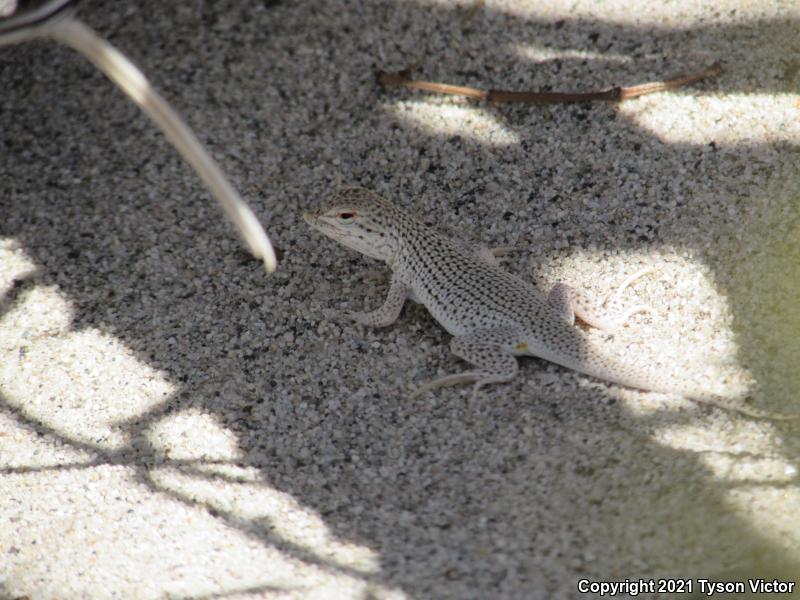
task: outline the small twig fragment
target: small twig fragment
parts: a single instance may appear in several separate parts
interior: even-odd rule
[[[447,84],[411,78],[410,71],[406,70],[396,73],[378,71],[376,75],[378,83],[385,86],[396,86],[438,93],[454,95],[497,103],[517,102],[546,104],[551,103],[571,103],[596,101],[617,102],[649,94],[681,87],[718,76],[722,71],[720,63],[716,62],[705,69],[685,75],[677,76],[669,79],[630,86],[617,86],[605,90],[590,92],[575,92],[511,91],[490,89],[484,90],[477,88]]]

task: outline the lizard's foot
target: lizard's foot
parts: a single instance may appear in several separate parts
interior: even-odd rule
[[[517,251],[516,247],[509,246],[490,248],[481,244],[474,244],[469,246],[476,256],[485,263],[494,266],[499,266],[500,258]]]
[[[412,290],[395,274],[392,279],[389,291],[383,305],[377,309],[369,312],[348,311],[344,311],[344,316],[364,325],[377,328],[386,327],[394,323],[398,318],[405,302],[411,296]]]
[[[500,246],[498,247],[490,248],[489,251],[493,256],[497,258],[509,255],[519,251],[519,249],[515,246]]]
[[[349,320],[355,321],[366,326],[378,327],[385,326],[392,323],[382,324],[383,320],[379,311],[373,311],[369,312],[345,310],[341,313],[343,317]]]
[[[412,399],[428,391],[436,388],[474,382],[472,397],[473,399],[480,388],[488,384],[509,382],[518,372],[517,360],[509,349],[519,345],[521,338],[515,331],[505,328],[483,330],[462,336],[453,337],[449,347],[454,354],[478,367],[474,370],[442,377],[422,386],[413,392]]]
[[[648,273],[652,272],[652,268],[644,268],[626,279],[617,289],[611,298],[611,307],[601,311],[594,307],[594,303],[584,294],[564,283],[558,283],[553,287],[548,296],[548,301],[562,316],[562,318],[568,323],[573,325],[576,317],[588,325],[599,329],[612,331],[624,325],[634,314],[646,312],[652,315],[657,315],[656,311],[648,305],[638,305],[622,310],[621,305],[621,293],[634,282]],[[604,306],[609,302],[608,298],[603,302]]]
[[[482,387],[489,384],[506,382],[508,379],[497,379],[488,375],[487,373],[479,371],[467,371],[467,372],[445,376],[441,377],[419,387],[411,393],[410,399],[415,399],[427,392],[438,388],[459,385],[465,383],[474,383],[471,395],[469,400],[474,400]]]
[[[339,309],[335,309],[335,312],[332,317],[338,322],[345,323],[350,323],[354,321],[366,325],[371,325],[371,321],[368,313],[364,312],[345,310]]]
[[[460,384],[477,382],[481,376],[480,372],[472,371],[462,373],[449,375],[441,377],[422,385],[412,392],[410,398],[415,399],[427,392],[442,387],[455,386]],[[481,384],[476,383],[476,387]]]
[[[624,291],[634,283],[643,277],[654,272],[653,267],[646,267],[641,269],[624,280],[618,287],[614,293],[604,298],[602,305],[605,306],[610,302],[612,306],[622,306],[622,295]],[[650,312],[654,312],[651,308]]]

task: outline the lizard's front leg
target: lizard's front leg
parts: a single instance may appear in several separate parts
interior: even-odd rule
[[[423,385],[413,392],[411,397],[414,398],[432,389],[466,383],[474,383],[473,397],[482,386],[494,383],[503,383],[512,380],[518,372],[518,365],[514,354],[524,354],[527,349],[522,333],[509,328],[496,328],[483,330],[462,336],[453,337],[449,346],[453,353],[477,367],[476,369],[442,377]]]
[[[482,261],[491,266],[500,266],[499,258],[515,252],[516,248],[512,246],[490,248],[482,244],[473,244],[468,247]]]
[[[412,290],[401,279],[396,273],[393,273],[389,290],[383,305],[379,308],[373,311],[367,312],[356,312],[348,311],[346,315],[360,323],[368,326],[377,327],[385,327],[394,323],[397,319],[405,302],[411,296]]]

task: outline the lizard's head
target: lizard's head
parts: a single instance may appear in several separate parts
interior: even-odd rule
[[[395,255],[397,244],[397,218],[399,211],[390,203],[372,191],[362,188],[347,188],[336,192],[318,208],[303,215],[307,223],[327,236],[346,246],[379,260],[390,262]]]

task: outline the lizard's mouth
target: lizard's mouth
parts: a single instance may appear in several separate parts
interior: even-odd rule
[[[340,240],[343,236],[342,232],[338,230],[335,226],[333,226],[323,217],[314,212],[304,212],[303,217],[304,221],[311,227],[327,236],[337,240]]]

